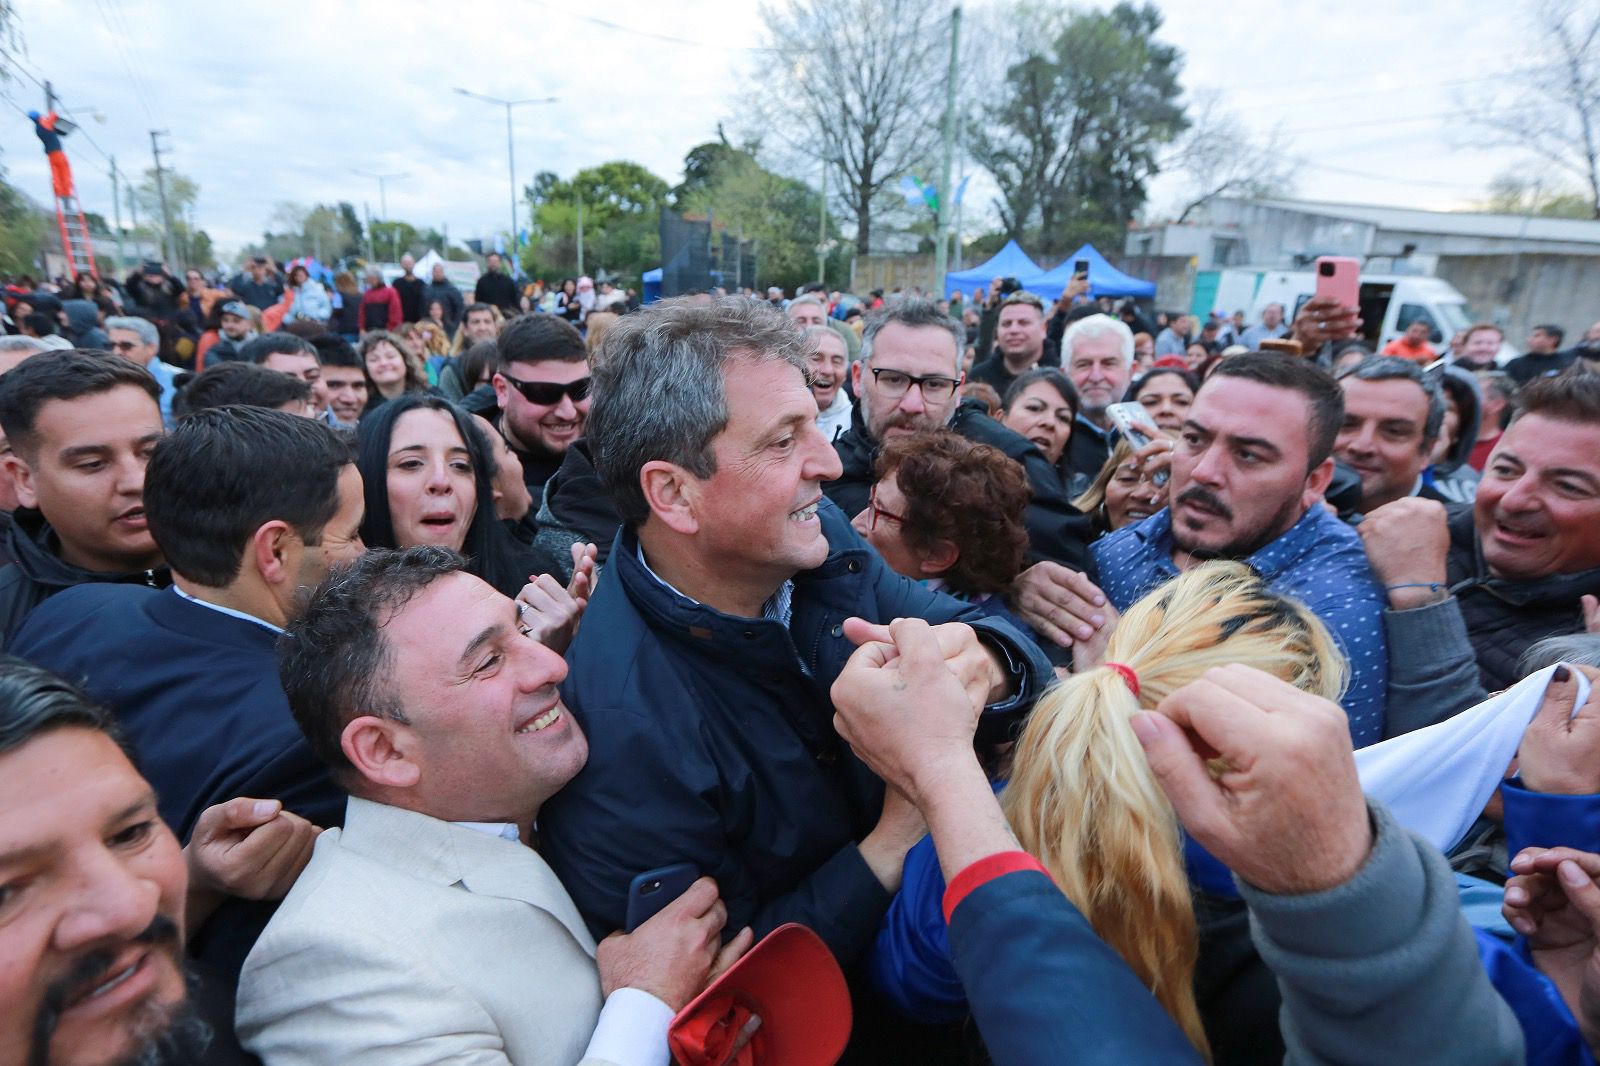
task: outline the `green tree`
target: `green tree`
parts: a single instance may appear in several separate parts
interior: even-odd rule
[[[409,222],[397,221],[373,221],[370,227],[374,254],[380,261],[395,262],[406,252],[418,253],[423,243],[418,230]]]
[[[31,273],[35,271],[37,257],[46,238],[47,221],[19,191],[5,180],[4,171],[0,168],[0,272],[13,273]]]
[[[756,277],[742,279],[745,284],[761,287],[777,284],[788,290],[816,278],[818,228],[821,200],[815,189],[769,170],[758,161],[759,145],[731,146],[718,129],[721,140],[694,146],[685,157],[685,181],[673,191],[677,209],[687,214],[709,216],[717,228],[740,239],[756,241]],[[838,247],[839,229],[830,215],[827,236],[834,245],[828,265],[836,283],[842,284],[846,273],[848,248]]]
[[[1145,203],[1147,182],[1158,172],[1157,152],[1187,128],[1178,77],[1182,64],[1181,51],[1156,39],[1163,20],[1157,8],[1122,2],[1108,11],[1066,12],[1045,23],[1049,30],[1041,35],[1030,21],[1028,35],[1020,39],[1025,55],[1012,65],[967,131],[971,155],[992,174],[1000,191],[999,212],[1009,237],[1026,238],[1043,254],[1062,255],[1086,239],[1114,237]]]
[[[542,171],[525,190],[533,219],[531,239],[523,254],[523,267],[537,277],[576,273],[580,202],[581,204],[585,272],[601,272],[634,277],[656,265],[660,255],[658,213],[670,190],[665,181],[634,161],[613,161],[579,171],[566,181]]]
[[[1591,206],[1583,195],[1559,183],[1549,184],[1528,178],[1521,170],[1509,170],[1498,175],[1489,183],[1488,194],[1482,204],[1483,210],[1495,213],[1578,219],[1587,219],[1593,217]]]

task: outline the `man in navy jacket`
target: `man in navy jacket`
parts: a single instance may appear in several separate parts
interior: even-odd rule
[[[1021,713],[1051,676],[1041,652],[1013,628],[891,572],[820,490],[840,473],[838,457],[816,427],[801,338],[782,316],[752,301],[729,298],[703,307],[673,301],[626,317],[611,332],[598,367],[588,430],[597,468],[625,523],[571,650],[564,698],[590,738],[590,762],[541,814],[542,848],[597,936],[622,926],[630,880],[654,868],[685,862],[716,879],[729,911],[729,931],[749,924],[759,936],[790,920],[809,925],[847,966],[869,941],[897,884],[905,851],[921,834],[920,821],[838,740],[828,688],[858,641],[895,617],[916,616],[935,624],[941,650],[964,683],[974,712]]]
[[[175,587],[164,591],[96,583],[65,590],[30,613],[12,651],[77,683],[112,711],[153,788],[163,820],[186,842],[204,808],[240,796],[281,800],[287,809],[323,827],[340,822],[345,800],[296,727],[277,675],[275,643],[305,589],[315,586],[333,565],[362,551],[358,530],[363,510],[361,483],[347,443],[323,423],[267,409],[226,406],[194,414],[156,446],[145,474],[144,502],[152,534],[172,568]],[[194,952],[234,976],[272,909],[264,905],[231,900],[201,929]]]

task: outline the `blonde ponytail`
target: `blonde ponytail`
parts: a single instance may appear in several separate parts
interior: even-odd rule
[[[1273,593],[1243,564],[1212,561],[1187,572],[1139,601],[1122,617],[1108,644],[1106,660],[1124,665],[1137,678],[1134,686],[1115,668],[1103,666],[1074,675],[1040,699],[1019,741],[1002,805],[1022,846],[1040,861],[1103,939],[1124,958],[1203,1055],[1209,1052],[1192,987],[1199,941],[1175,814],[1153,777],[1129,722],[1134,712],[1151,707],[1213,666],[1244,662],[1325,698],[1338,699],[1346,680],[1345,664],[1325,626],[1301,604]]]

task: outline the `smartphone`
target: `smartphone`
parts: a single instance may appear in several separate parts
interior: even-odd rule
[[[1090,262],[1086,259],[1077,259],[1074,264],[1074,275],[1077,276],[1087,277],[1090,269]]]
[[[1317,297],[1333,297],[1341,306],[1354,309],[1359,306],[1360,261],[1350,257],[1323,256],[1315,260],[1315,292]]]
[[[1107,415],[1136,451],[1151,443],[1161,433],[1142,404],[1136,401],[1111,404],[1106,409]],[[1158,487],[1163,487],[1167,484],[1169,471],[1163,470],[1157,473],[1151,482]]]
[[[626,904],[624,933],[631,933],[686,891],[699,877],[698,869],[691,863],[679,863],[648,871],[633,878],[630,884]]]

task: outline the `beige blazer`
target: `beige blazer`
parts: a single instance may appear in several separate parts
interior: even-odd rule
[[[603,1005],[593,942],[573,902],[543,859],[529,847],[414,812],[351,797],[344,827],[320,834],[312,858],[245,961],[235,1013],[242,1043],[270,1066],[477,1064],[569,1066],[581,1060]]]

